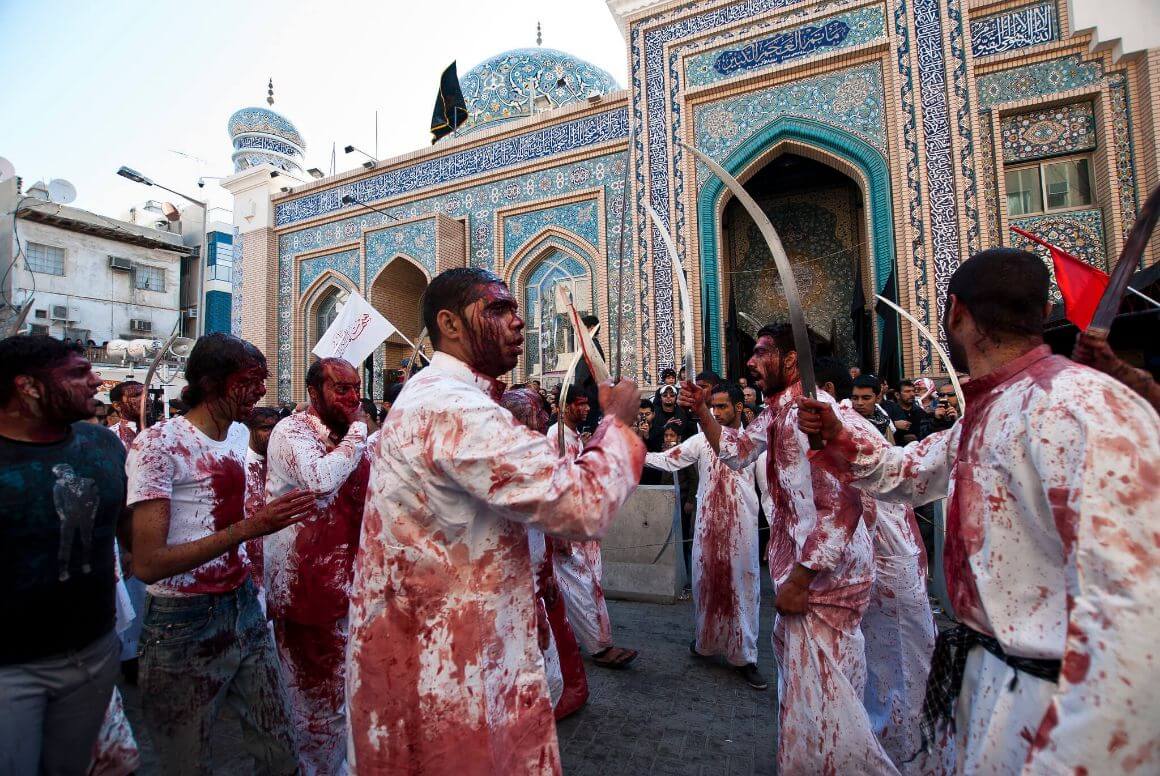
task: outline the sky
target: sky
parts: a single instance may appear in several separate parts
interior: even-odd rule
[[[232,174],[227,118],[240,107],[265,104],[267,79],[274,77],[275,109],[295,124],[307,145],[305,165],[329,172],[332,143],[337,145],[337,171],[354,168],[364,158],[342,153],[348,143],[375,154],[375,111],[379,112],[378,157],[384,159],[430,145],[430,120],[441,71],[455,59],[461,72],[504,50],[535,45],[537,20],[543,25],[543,45],[566,51],[607,70],[624,87],[628,59],[622,36],[603,0],[441,0],[339,0],[307,2],[300,0],[204,0],[194,3],[121,0],[38,2],[34,0],[0,0],[0,107],[0,156],[12,161],[27,190],[36,180],[68,179],[79,192],[73,205],[116,218],[147,199],[175,199],[114,175],[124,164],[177,191],[228,209],[230,196],[211,179],[199,190],[197,178]]]

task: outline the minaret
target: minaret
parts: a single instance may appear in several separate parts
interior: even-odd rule
[[[537,21],[536,36],[536,42],[537,46],[542,46],[542,30],[541,25],[539,21]]]

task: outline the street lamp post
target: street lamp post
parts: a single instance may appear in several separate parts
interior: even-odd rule
[[[206,236],[208,228],[208,206],[207,202],[199,200],[167,187],[156,182],[137,171],[126,166],[121,166],[117,172],[119,176],[140,184],[161,189],[177,196],[201,208],[203,216],[200,238],[198,277],[198,296],[195,334],[198,338],[205,333],[206,318],[205,295],[207,264],[207,243]]]

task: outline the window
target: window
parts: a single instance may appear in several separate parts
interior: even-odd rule
[[[47,325],[32,324],[30,327],[30,333],[34,335],[50,335],[50,327]]]
[[[139,290],[161,291],[165,291],[165,270],[161,268],[144,265],[137,265],[134,274],[134,278],[135,288]]]
[[[571,284],[574,303],[582,315],[591,308],[592,286],[588,271],[579,261],[558,251],[553,251],[540,262],[527,278],[524,293],[524,308],[526,315],[525,348],[527,372],[529,376],[564,372],[577,348],[576,336],[566,315],[556,310],[555,289],[560,282]]]
[[[1093,202],[1089,160],[1086,156],[1062,160],[1041,162],[1031,166],[1008,170],[1005,174],[1008,214],[1013,217],[1090,206]]]
[[[29,267],[32,272],[64,276],[64,250],[58,247],[35,243],[27,243],[24,253]]]
[[[313,344],[316,345],[319,340],[338,316],[348,297],[346,292],[336,289],[328,294],[316,307],[314,319],[314,327]]]

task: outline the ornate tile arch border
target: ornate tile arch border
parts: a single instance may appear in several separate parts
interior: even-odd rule
[[[856,136],[808,119],[784,117],[771,123],[735,150],[720,164],[731,173],[737,174],[748,168],[765,154],[783,142],[792,141],[815,148],[846,161],[861,173],[868,187],[865,196],[871,232],[870,240],[875,272],[875,286],[881,291],[895,262],[894,227],[889,169],[880,152]],[[716,257],[718,251],[717,214],[725,193],[723,183],[714,176],[702,189],[697,200],[704,318],[702,332],[721,331],[719,266],[709,257]],[[720,337],[712,337],[709,342],[713,368],[720,372],[724,367]]]

